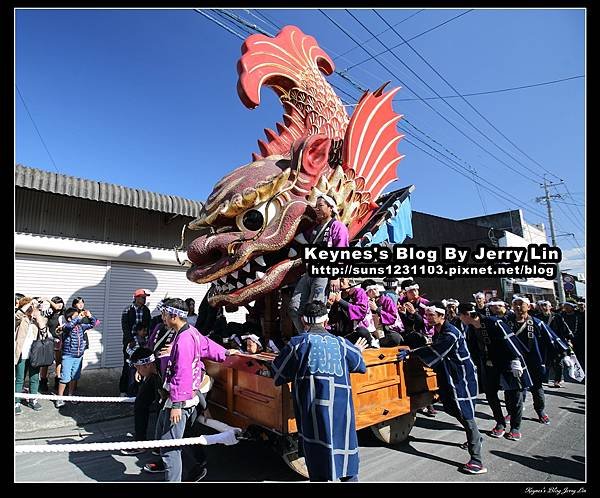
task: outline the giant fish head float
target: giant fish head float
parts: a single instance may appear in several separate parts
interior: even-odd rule
[[[188,224],[188,228],[202,232],[188,247],[187,254],[192,265],[187,272],[188,280],[199,283],[212,283],[208,297],[210,305],[238,306],[246,304],[297,278],[302,270],[301,246],[306,243],[302,232],[315,224],[314,205],[319,195],[326,194],[336,200],[339,219],[348,226],[350,239],[358,233],[378,207],[375,201],[387,185],[396,179],[396,168],[402,157],[396,150],[401,137],[396,126],[401,117],[392,110],[392,100],[399,87],[385,93],[382,88],[363,95],[349,118],[342,103],[324,77],[334,72],[334,63],[313,38],[294,26],[285,26],[275,38],[259,35],[249,36],[242,46],[242,56],[238,63],[238,93],[245,107],[254,108],[260,104],[260,90],[263,85],[273,88],[284,108],[283,122],[276,125],[278,131],[264,130],[268,141],[259,140],[260,154],[254,152],[252,162],[236,169],[217,183],[198,217]]]

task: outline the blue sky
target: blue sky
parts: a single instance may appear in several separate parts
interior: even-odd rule
[[[583,218],[585,159],[585,13],[584,9],[444,9],[327,10],[237,9],[228,11],[274,34],[276,25],[294,24],[315,38],[334,59],[337,70],[344,71],[361,86],[372,90],[391,79],[391,86],[402,86],[393,108],[408,120],[400,126],[408,132],[398,149],[406,156],[398,167],[399,180],[388,189],[415,184],[412,200],[414,210],[457,219],[522,207],[529,223],[546,223],[544,206],[533,201],[544,193],[539,186],[546,169],[566,182],[550,191],[564,195],[554,206],[558,233],[575,233],[558,239],[567,259],[562,268],[583,272]],[[263,90],[261,107],[251,111],[242,106],[236,93],[237,67],[242,40],[194,10],[59,10],[18,10],[16,14],[16,85],[21,93],[15,95],[16,137],[16,162],[37,168],[204,201],[222,175],[249,161],[264,128],[270,128],[281,119],[281,107],[271,90]],[[463,95],[573,78],[566,81],[529,88],[464,97],[476,110],[460,98],[445,98],[466,120],[439,98],[426,101],[437,113],[417,98],[457,95],[431,67]],[[349,107],[359,98],[360,91],[335,74],[329,78]],[[478,175],[479,181],[508,200],[499,199],[422,151],[416,145],[468,176]],[[244,30],[214,11],[204,11],[225,26],[246,37]],[[403,42],[399,35],[409,42],[387,53],[376,55]],[[434,147],[456,162],[444,158],[428,147]],[[522,150],[516,149],[498,130]],[[396,29],[390,30],[381,17]],[[497,128],[492,128],[477,111]]]

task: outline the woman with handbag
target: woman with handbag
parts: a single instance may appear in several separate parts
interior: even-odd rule
[[[42,314],[40,310],[42,304],[30,297],[24,297],[19,300],[17,309],[15,313],[15,348],[14,352],[15,372],[15,393],[22,392],[25,377],[29,374],[29,392],[37,395],[39,387],[39,366],[32,366],[29,355],[31,351],[32,345],[40,335],[46,333],[47,319]],[[39,402],[35,398],[27,404],[34,410],[38,412],[42,408]],[[15,398],[15,415],[21,414],[21,398]]]

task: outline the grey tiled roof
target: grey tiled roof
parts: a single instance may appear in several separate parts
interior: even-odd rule
[[[16,164],[15,169],[15,186],[97,201],[151,210],[188,216],[197,217],[202,207],[202,202],[192,200],[177,196],[168,195],[101,182],[51,172]]]

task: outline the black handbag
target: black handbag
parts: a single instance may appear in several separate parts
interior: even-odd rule
[[[30,350],[29,357],[30,365],[34,368],[50,366],[54,361],[54,340],[52,336],[47,333],[40,336],[40,331],[38,333],[37,339],[33,341]]]

